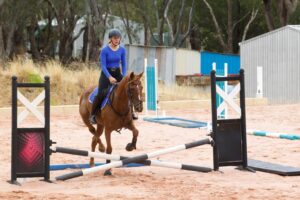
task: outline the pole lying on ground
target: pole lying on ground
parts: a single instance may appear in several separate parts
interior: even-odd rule
[[[185,144],[156,151],[151,153],[138,155],[133,157],[127,158],[126,159],[114,162],[104,165],[94,167],[87,169],[85,169],[71,173],[56,177],[56,180],[66,180],[96,172],[98,171],[112,169],[110,168],[120,167],[126,164],[132,163],[136,163],[142,161],[158,156],[165,154],[172,153],[178,151],[187,149],[199,146],[206,144],[211,144],[211,143],[210,139],[203,139],[205,140],[201,140]]]
[[[110,154],[101,153],[75,149],[62,147],[51,147],[52,151],[59,153],[63,153],[75,155],[91,157],[104,159],[117,161],[122,160],[130,158],[128,157]],[[141,164],[149,166],[157,166],[171,168],[186,170],[202,172],[210,172],[211,168],[204,167],[192,165],[183,164],[179,163],[171,162],[156,160],[144,160],[136,163]]]
[[[247,134],[257,136],[262,136],[276,138],[286,139],[293,140],[298,140],[300,139],[300,135],[287,133],[274,132],[270,132],[258,130],[247,130]]]

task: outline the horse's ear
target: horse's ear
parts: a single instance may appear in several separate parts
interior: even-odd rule
[[[139,80],[143,75],[144,71],[142,72],[138,75],[137,76]]]
[[[135,75],[134,76],[134,72],[131,72],[129,76],[131,78],[128,80],[133,80]]]

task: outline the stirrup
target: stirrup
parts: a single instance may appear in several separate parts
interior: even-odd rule
[[[93,124],[97,124],[96,117],[96,115],[91,115],[89,118],[90,123]]]

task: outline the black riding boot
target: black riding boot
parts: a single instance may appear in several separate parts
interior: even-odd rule
[[[89,120],[91,124],[95,124],[97,123],[96,120],[96,116],[98,111],[102,112],[101,111],[101,108],[99,108],[101,105],[101,103],[103,99],[103,95],[99,95],[99,94],[95,96],[92,106],[92,109],[90,115]]]

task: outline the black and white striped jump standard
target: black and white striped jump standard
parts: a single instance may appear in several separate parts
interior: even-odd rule
[[[207,144],[211,144],[210,138],[201,140],[189,143],[168,148],[156,151],[151,153],[138,155],[133,157],[128,158],[122,157],[115,155],[111,155],[107,154],[84,151],[77,150],[76,154],[75,151],[69,151],[68,153],[85,156],[98,157],[102,154],[103,158],[110,160],[120,160],[114,162],[103,165],[85,169],[56,177],[56,180],[66,180],[85,175],[99,171],[103,170],[107,170],[113,168],[120,167],[127,164],[132,163],[140,163],[141,161],[145,161],[145,163],[149,163],[149,165],[153,165],[165,167],[169,167],[183,169],[184,165],[188,167],[184,167],[188,170],[189,166],[188,165],[176,164],[168,162],[154,161],[147,161],[147,159],[166,154],[199,146]],[[56,147],[57,148],[51,148],[58,153],[60,149],[62,152],[63,150]],[[190,170],[196,166],[192,166],[189,170]],[[67,153],[67,151],[61,153]],[[198,170],[193,170],[196,171]]]
[[[75,155],[91,157],[104,159],[116,161],[122,160],[130,158],[131,157],[127,157],[118,155],[110,154],[95,152],[88,151],[75,149],[62,147],[51,147],[52,151],[58,153],[63,153]],[[157,166],[162,167],[179,169],[192,171],[203,172],[209,172],[213,170],[210,168],[192,165],[189,165],[180,163],[164,161],[156,160],[143,160],[136,163],[149,166]]]

